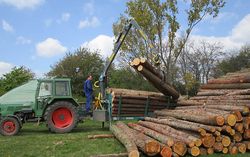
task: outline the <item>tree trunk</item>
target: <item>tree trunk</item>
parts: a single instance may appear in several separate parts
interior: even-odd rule
[[[124,123],[119,121],[119,122],[116,123],[117,127],[118,127],[124,131],[125,132],[126,132],[130,139],[134,141],[134,142],[141,151],[145,153],[145,154],[149,156],[153,156],[159,153],[160,151],[160,143],[155,140],[135,130],[131,129],[125,124]]]
[[[139,157],[139,153],[137,147],[134,142],[135,141],[133,141],[129,138],[125,132],[115,125],[111,125],[110,129],[111,131],[115,136],[125,147],[128,153],[128,157]]]

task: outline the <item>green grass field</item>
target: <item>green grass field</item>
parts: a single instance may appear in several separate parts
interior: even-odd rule
[[[87,157],[91,155],[117,153],[125,152],[125,148],[115,139],[111,138],[107,139],[88,139],[87,136],[91,134],[109,133],[108,126],[108,122],[103,130],[101,127],[101,122],[96,122],[91,120],[87,120],[84,123],[80,123],[76,129],[72,132],[67,134],[54,134],[49,132],[44,124],[36,125],[36,123],[28,123],[24,125],[20,133],[16,136],[10,137],[6,137],[0,136],[0,157],[56,157],[65,157],[63,156],[72,157]],[[218,157],[231,156],[227,155],[217,154],[210,157]],[[245,157],[249,157],[250,154],[246,154],[242,155],[236,156]]]

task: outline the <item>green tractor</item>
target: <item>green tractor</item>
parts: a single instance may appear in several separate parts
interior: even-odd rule
[[[28,121],[45,121],[49,130],[56,133],[63,133],[70,132],[77,124],[80,119],[79,116],[79,111],[78,107],[80,108],[77,102],[73,99],[72,95],[70,79],[62,78],[55,78],[53,79],[44,79],[32,80],[27,83],[12,90],[0,97],[0,132],[2,135],[9,136],[17,134],[21,128],[23,124]]]

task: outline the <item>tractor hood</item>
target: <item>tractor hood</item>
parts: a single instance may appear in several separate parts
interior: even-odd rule
[[[28,104],[32,102],[34,103],[35,101],[36,92],[37,88],[38,82],[37,80],[32,80],[28,82],[27,83],[13,89],[0,97],[0,105],[9,104]]]

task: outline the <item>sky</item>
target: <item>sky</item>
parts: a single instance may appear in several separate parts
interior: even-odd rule
[[[126,10],[126,4],[127,0],[0,0],[0,77],[5,73],[9,72],[14,66],[24,66],[30,69],[35,73],[37,77],[42,77],[52,68],[50,67],[64,57],[65,53],[72,52],[81,46],[86,46],[93,50],[98,49],[105,58],[112,52],[114,37],[112,30],[112,24],[118,20],[120,15]],[[238,49],[245,44],[250,43],[250,1],[242,0],[227,0],[225,7],[221,9],[220,14],[215,18],[208,16],[200,23],[195,28],[191,35],[191,39],[196,41],[205,40],[212,42],[220,42],[226,50]],[[181,8],[185,8],[183,0],[177,0],[180,6],[180,16],[181,25],[185,26],[186,22],[183,17],[185,13]]]

